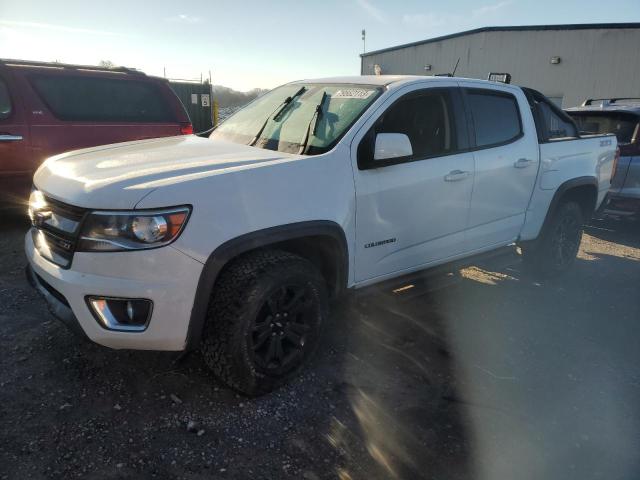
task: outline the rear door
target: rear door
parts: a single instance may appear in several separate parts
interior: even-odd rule
[[[465,235],[474,175],[473,154],[468,151],[468,139],[461,98],[452,81],[451,86],[440,88],[409,87],[389,99],[368,121],[356,136],[352,145],[356,193],[356,231],[355,264],[356,281],[364,283],[374,278],[389,277],[435,264],[462,253],[465,249]],[[413,152],[412,157],[392,160],[373,160],[372,150],[378,133],[402,133],[409,137]]]
[[[469,119],[476,175],[474,180],[467,237],[469,250],[476,251],[516,241],[524,223],[525,215],[535,184],[539,165],[538,143],[535,128],[525,95],[519,90],[508,88],[482,88],[471,82],[461,82]]]
[[[0,177],[11,183],[14,179],[22,183],[29,180],[32,170],[29,155],[29,129],[26,123],[24,110],[17,84],[6,70],[0,70]]]
[[[32,88],[31,109],[34,113],[32,121],[32,143],[41,161],[52,155],[75,149],[134,140],[179,135],[180,128],[176,115],[160,86],[152,80],[137,74],[101,74],[93,72],[55,71],[51,72],[35,72],[25,75]]]

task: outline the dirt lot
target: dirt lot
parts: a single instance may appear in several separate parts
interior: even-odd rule
[[[184,358],[168,353],[114,351],[79,341],[50,315],[25,281],[22,239],[28,225],[17,216],[3,220],[0,248],[0,478],[228,478],[383,479],[387,478],[482,479],[622,479],[637,478],[640,471],[640,348],[640,227],[601,221],[588,228],[575,269],[562,279],[540,284],[522,273],[519,266],[466,268],[454,283],[426,294],[411,288],[403,294],[381,294],[337,304],[323,349],[301,377],[276,393],[257,399],[246,399],[219,385],[205,369],[197,352]]]

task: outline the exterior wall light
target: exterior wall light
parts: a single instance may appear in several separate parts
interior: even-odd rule
[[[430,64],[428,64],[424,66],[424,70],[427,71],[431,71],[432,67],[432,65]]]
[[[560,64],[561,62],[561,57],[557,56],[552,56],[550,59],[550,63],[555,65],[556,64]]]

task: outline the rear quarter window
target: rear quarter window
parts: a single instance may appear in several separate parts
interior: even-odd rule
[[[538,107],[545,126],[547,140],[552,140],[568,138],[576,138],[578,135],[576,128],[569,118],[565,118],[554,111],[550,103],[543,102],[539,102]]]
[[[0,120],[7,119],[11,114],[12,110],[12,106],[8,88],[5,82],[0,78]]]
[[[48,75],[34,75],[30,80],[38,94],[57,118],[67,121],[124,122],[146,123],[175,122],[176,120],[167,102],[158,86],[152,83],[135,80],[106,78],[86,76]]]
[[[477,147],[489,147],[508,143],[517,139],[522,135],[522,129],[521,120],[516,98],[512,94],[492,90],[472,89],[467,89],[466,94],[467,102],[473,121]]]

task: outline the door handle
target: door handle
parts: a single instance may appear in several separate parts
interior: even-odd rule
[[[0,141],[10,142],[11,141],[19,141],[23,139],[24,138],[20,135],[0,134]]]
[[[448,182],[450,182],[459,181],[469,177],[472,173],[468,171],[454,170],[445,175],[444,180]]]
[[[520,158],[514,163],[514,167],[517,168],[525,168],[532,164],[534,160],[524,158]]]

